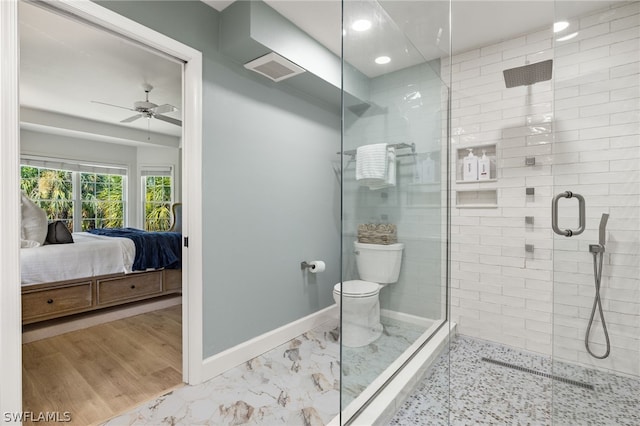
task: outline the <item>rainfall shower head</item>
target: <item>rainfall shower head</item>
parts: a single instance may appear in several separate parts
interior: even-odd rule
[[[540,82],[550,80],[552,77],[552,60],[545,60],[545,61],[509,69],[503,71],[505,82],[507,88],[517,87],[522,85],[527,86]]]

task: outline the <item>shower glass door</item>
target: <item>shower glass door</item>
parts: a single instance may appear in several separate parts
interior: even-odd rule
[[[343,1],[343,142],[341,159],[342,183],[342,290],[340,294],[342,343],[341,360],[341,403],[343,424],[348,422],[360,407],[365,406],[401,366],[444,322],[447,316],[446,257],[447,217],[447,159],[448,69],[449,45],[449,2],[377,1]],[[394,277],[392,263],[386,262],[393,246],[401,249],[399,276]],[[353,284],[356,280],[373,282],[374,292],[367,289],[356,290]]]
[[[577,15],[571,2],[557,1],[555,5],[554,68],[554,137],[551,156],[552,190],[549,197],[557,207],[557,215],[548,214],[558,222],[553,234],[552,267],[553,289],[553,419],[555,424],[584,424],[605,425],[640,424],[640,88],[640,2],[614,2],[605,7]],[[581,203],[585,213],[581,217]]]

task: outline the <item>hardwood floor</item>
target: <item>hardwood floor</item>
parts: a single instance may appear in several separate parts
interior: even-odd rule
[[[61,419],[67,411],[71,416],[71,422],[66,424],[86,425],[97,424],[182,384],[182,368],[181,305],[139,315],[29,343],[23,344],[23,411],[35,414],[58,412]]]

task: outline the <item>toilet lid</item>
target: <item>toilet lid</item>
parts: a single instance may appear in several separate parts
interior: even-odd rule
[[[342,283],[342,291],[341,288],[341,283],[335,284],[334,288],[334,292],[338,293],[338,294],[342,293],[346,296],[355,297],[364,297],[374,295],[378,293],[380,288],[379,284],[371,282],[359,280],[352,280],[350,281],[346,281]]]

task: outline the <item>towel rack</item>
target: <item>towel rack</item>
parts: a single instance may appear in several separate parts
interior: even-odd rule
[[[397,150],[404,149],[411,149],[411,153],[403,154],[396,154],[396,158],[400,157],[411,156],[416,156],[415,149],[415,143],[397,143],[395,144],[388,144],[388,147],[392,147]],[[355,159],[356,154],[357,150],[348,150],[343,152],[341,151],[337,152],[337,154],[348,155],[352,157],[351,160]]]

